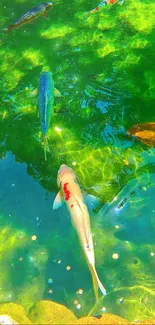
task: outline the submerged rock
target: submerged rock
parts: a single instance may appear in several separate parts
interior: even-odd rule
[[[68,309],[64,306],[60,304],[50,301],[39,301],[31,307],[29,313],[28,317],[32,320],[33,323],[38,324],[67,324],[71,323],[73,324],[77,319],[75,315]]]
[[[3,322],[0,321],[0,324],[27,324],[32,324],[30,320],[26,316],[24,308],[20,305],[13,303],[3,303],[5,304],[0,304],[0,314],[4,317],[2,318]],[[4,322],[5,320],[4,316],[7,317],[8,317],[8,323]],[[12,323],[11,322],[9,323],[9,320],[12,320]]]
[[[83,317],[79,319],[75,322],[74,323],[74,324],[85,325],[85,324],[90,325],[98,324],[98,319],[93,317]]]
[[[98,320],[98,324],[111,325],[122,325],[129,324],[129,322],[125,319],[116,315],[112,314],[105,314]]]
[[[12,324],[14,325],[18,325],[19,324],[10,317],[11,316],[5,315],[0,315],[0,325],[12,325]]]
[[[64,306],[60,304],[50,301],[39,301],[30,308],[28,316],[26,316],[25,312],[22,306],[12,303],[4,304],[0,304],[0,325],[17,325],[26,324],[24,325],[31,324],[57,324],[72,325],[76,324],[87,325],[130,325],[128,324],[134,325],[136,321],[132,323],[123,318],[113,314],[109,314],[105,313],[100,318],[90,316],[86,316],[79,319],[77,319],[75,315],[68,309]],[[155,325],[155,319],[148,319],[140,322],[140,324],[146,325],[148,324]]]

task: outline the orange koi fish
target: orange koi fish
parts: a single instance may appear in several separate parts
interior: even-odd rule
[[[150,146],[155,146],[155,122],[153,122],[149,123],[137,124],[131,127],[127,132],[129,135],[133,135],[137,137],[137,139]]]

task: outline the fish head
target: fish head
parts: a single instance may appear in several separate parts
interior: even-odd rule
[[[53,4],[52,2],[46,2],[46,10],[50,10],[52,8]]]
[[[44,70],[43,70],[40,75],[40,77],[48,77],[48,76],[52,77],[52,72],[50,71],[51,72]]]
[[[60,187],[62,183],[71,182],[76,180],[76,177],[74,172],[73,169],[64,164],[62,164],[58,172],[57,179],[57,183],[59,188]]]

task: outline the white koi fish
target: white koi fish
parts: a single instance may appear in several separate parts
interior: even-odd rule
[[[82,194],[75,175],[72,169],[66,165],[62,164],[58,172],[57,181],[58,186],[60,187],[60,191],[57,195],[54,201],[53,205],[53,209],[57,209],[65,202],[69,211],[71,218],[72,223],[77,232],[89,268],[92,276],[93,284],[96,300],[100,299],[99,298],[98,293],[98,286],[101,291],[103,295],[106,295],[106,291],[104,287],[98,277],[95,267],[95,263],[94,250],[92,236],[90,226],[90,222],[89,213],[86,205],[83,200]]]

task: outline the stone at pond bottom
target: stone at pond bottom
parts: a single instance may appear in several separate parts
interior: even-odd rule
[[[113,314],[105,314],[98,320],[98,324],[103,325],[101,324],[108,325],[125,325],[130,323],[125,319]]]
[[[0,314],[3,315],[5,315],[4,314],[9,316],[9,318],[13,318],[17,325],[19,323],[20,325],[25,324],[23,325],[28,324],[26,325],[32,324],[30,320],[26,316],[24,308],[20,305],[13,303],[9,302],[11,303],[8,303],[0,304]]]
[[[9,316],[4,314],[5,315],[0,315],[0,325],[17,325],[19,324],[15,321]]]
[[[74,324],[85,325],[85,324],[90,325],[98,324],[98,319],[94,317],[83,317],[74,322]],[[69,324],[71,325],[71,323]]]
[[[74,323],[77,319],[75,315],[68,309],[64,306],[51,301],[41,301],[33,305],[30,309],[28,316],[30,318],[33,323],[38,324],[67,324],[71,323],[74,324]]]
[[[31,319],[28,319],[22,306],[12,303],[0,304],[0,325],[7,325],[38,324],[36,325],[43,324],[58,324],[71,325],[77,324],[86,325],[98,325],[96,324],[103,325],[134,325],[138,322],[129,323],[127,320],[113,314],[108,314],[106,313],[99,318],[95,317],[87,316],[77,319],[75,315],[68,309],[64,306],[60,304],[49,301],[41,301],[34,304],[31,308],[28,317]],[[144,321],[140,321],[140,325],[155,325],[155,319],[149,319]]]
[[[147,320],[146,320],[138,322],[137,323],[137,324],[140,323],[140,325],[155,325],[155,319],[149,319]],[[136,323],[132,323],[132,325],[135,325]]]
[[[126,325],[130,323],[126,320],[118,316],[111,314],[104,314],[101,318],[89,317],[83,317],[76,321],[74,324],[89,325],[98,325],[96,324],[105,325]],[[69,324],[71,325],[71,323]]]

